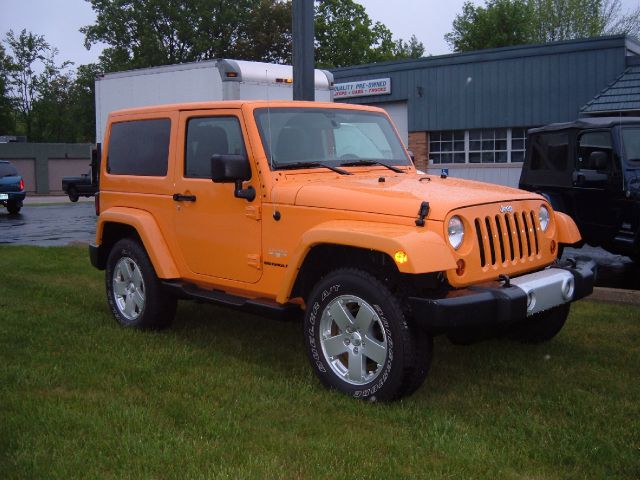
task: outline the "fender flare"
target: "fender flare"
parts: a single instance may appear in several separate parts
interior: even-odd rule
[[[561,212],[556,211],[554,212],[557,229],[557,235],[558,243],[571,245],[580,241],[582,237],[576,224],[570,216]]]
[[[105,224],[112,223],[128,225],[135,229],[138,234],[159,278],[178,278],[180,275],[159,227],[152,215],[148,211],[125,207],[113,207],[100,214],[98,225],[97,224],[96,238],[102,239]]]
[[[302,235],[299,243],[292,255],[276,299],[280,303],[284,303],[288,300],[299,272],[311,249],[320,245],[332,245],[358,248],[386,253],[393,260],[395,252],[404,251],[408,258],[406,263],[396,264],[400,273],[417,274],[437,272],[456,268],[456,263],[450,247],[446,245],[442,237],[433,231],[400,225],[392,225],[357,221],[337,220],[320,224],[307,231]]]

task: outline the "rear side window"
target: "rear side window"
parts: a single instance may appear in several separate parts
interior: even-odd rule
[[[154,119],[152,120],[141,120],[117,123],[112,124],[108,149],[107,170],[110,174],[149,176],[166,176],[168,167],[168,154],[171,123],[169,119]]]
[[[8,176],[17,176],[19,175],[17,170],[13,164],[9,163],[0,163],[0,178]]]
[[[567,134],[548,134],[535,137],[532,142],[531,170],[547,170],[551,172],[563,172],[567,170],[568,164],[568,144],[569,142]]]

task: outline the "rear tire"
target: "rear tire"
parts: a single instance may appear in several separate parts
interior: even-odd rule
[[[8,201],[7,204],[7,209],[9,213],[9,214],[14,215],[18,214],[21,210],[22,206],[21,202],[12,201]]]
[[[106,266],[105,280],[108,303],[114,317],[122,326],[140,329],[158,329],[168,327],[174,318],[177,304],[176,298],[164,291],[147,254],[143,247],[133,239],[126,238],[117,242],[111,250],[109,254]]]
[[[76,188],[72,186],[68,188],[68,195],[71,202],[77,202],[79,199],[79,195]]]
[[[524,323],[520,324],[511,332],[510,337],[521,342],[534,344],[549,341],[559,333],[563,327],[570,312],[570,304],[567,303],[536,314],[527,319]]]
[[[354,269],[340,269],[331,273],[316,284],[308,298],[304,322],[304,342],[310,362],[316,374],[325,386],[357,398],[376,400],[393,400],[413,393],[423,382],[429,370],[432,356],[432,337],[426,333],[412,330],[396,297],[386,286],[369,273]]]

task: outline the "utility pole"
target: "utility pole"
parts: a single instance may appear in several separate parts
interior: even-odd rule
[[[307,100],[311,101],[315,100],[314,93],[314,15],[313,0],[293,0],[292,5],[293,67],[293,100]]]

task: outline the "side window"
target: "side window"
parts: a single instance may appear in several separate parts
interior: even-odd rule
[[[185,147],[185,165],[184,176],[191,178],[211,178],[211,157],[215,154],[235,154],[239,155],[246,154],[239,121],[236,117],[226,116],[228,117],[199,117],[189,119],[187,125],[187,135]]]
[[[154,119],[152,120],[140,120],[115,123],[111,125],[108,150],[107,165],[108,173],[118,175],[167,176],[168,157],[171,123],[170,119]]]
[[[563,172],[567,170],[568,162],[568,134],[543,134],[537,136],[532,139],[531,161],[531,170],[543,170],[559,172]]]
[[[578,141],[578,156],[576,170],[591,170],[600,171],[609,170],[612,160],[612,155],[613,151],[610,133],[607,131],[598,131],[594,132],[588,132],[581,135]]]

